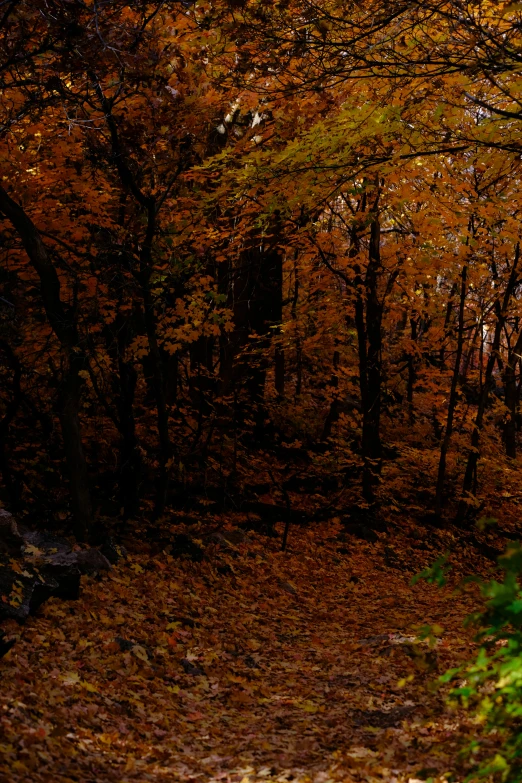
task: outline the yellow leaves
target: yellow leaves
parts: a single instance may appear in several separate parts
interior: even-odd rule
[[[500,3],[499,6],[502,15],[506,15],[517,12],[522,10],[522,2],[514,2],[510,1],[508,2]]]
[[[124,767],[124,772],[127,773],[132,773],[135,771],[136,767],[136,760],[134,756],[130,755],[127,758],[126,763]]]
[[[134,656],[145,663],[149,663],[149,658],[147,652],[143,646],[138,644],[134,644],[131,651]]]
[[[62,680],[63,685],[68,686],[76,685],[80,683],[80,678],[78,672],[72,671],[62,675],[61,682]]]
[[[94,685],[85,680],[81,680],[79,683],[80,687],[90,693],[99,693],[99,689]]]
[[[306,713],[313,714],[317,713],[321,709],[315,703],[309,700],[305,700],[305,701],[297,703],[297,706]]]
[[[15,608],[21,605],[23,600],[23,583],[15,581],[12,586],[11,591],[7,600],[8,603]],[[3,600],[6,596],[1,596]]]
[[[402,688],[406,687],[406,685],[414,680],[415,676],[414,674],[410,674],[405,678],[401,678],[397,683],[397,687],[402,689]]]

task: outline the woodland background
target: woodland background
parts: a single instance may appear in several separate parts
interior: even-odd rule
[[[361,8],[357,5],[67,2],[2,4],[2,213],[1,324],[2,376],[1,462],[4,504],[47,522],[69,513],[80,539],[92,532],[95,518],[162,514],[168,506],[210,502],[233,507],[266,494],[294,507],[302,492],[325,494],[342,509],[343,494],[357,486],[363,506],[387,497],[403,503],[412,491],[420,507],[439,516],[457,502],[460,519],[480,504],[482,485],[501,480],[490,473],[516,459],[520,393],[519,144],[519,8],[509,3],[403,3]]]
[[[29,530],[49,530],[95,546],[127,547],[138,582],[145,569],[138,556],[168,558],[177,553],[199,587],[205,546],[229,547],[222,530],[242,528],[268,538],[268,544],[249,544],[236,529],[235,545],[272,552],[269,568],[286,596],[300,592],[279,569],[276,550],[295,538],[307,552],[325,538],[328,523],[340,539],[331,568],[360,541],[358,580],[374,572],[376,554],[408,577],[457,540],[462,561],[479,574],[499,552],[499,537],[475,521],[496,517],[501,536],[517,537],[522,377],[522,262],[520,255],[522,76],[522,6],[521,2],[294,0],[273,1],[0,0],[0,505]],[[128,648],[145,665],[153,654],[133,637]],[[216,565],[222,578],[240,567],[229,560]]]

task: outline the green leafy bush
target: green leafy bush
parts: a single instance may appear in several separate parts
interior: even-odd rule
[[[474,660],[447,672],[440,679],[440,683],[456,683],[450,693],[450,700],[457,700],[471,712],[476,720],[481,738],[473,741],[467,748],[474,769],[467,779],[474,780],[494,777],[508,783],[522,782],[522,588],[520,582],[522,571],[522,547],[520,543],[510,542],[505,553],[498,560],[499,569],[504,572],[502,581],[493,580],[486,582],[476,578],[485,601],[485,610],[472,614],[466,623],[477,628],[476,640],[481,645]],[[446,558],[441,558],[434,566],[418,576],[440,585],[446,582]]]

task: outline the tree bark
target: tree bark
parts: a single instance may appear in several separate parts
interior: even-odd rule
[[[413,423],[414,419],[413,398],[414,385],[417,377],[415,357],[411,349],[408,355],[408,370],[407,393],[407,398],[410,422]],[[416,317],[414,315],[410,318],[411,338],[412,344],[416,344],[417,340],[418,326],[418,322]]]
[[[9,428],[19,409],[22,399],[21,381],[22,373],[21,366],[17,356],[5,340],[0,340],[0,348],[6,356],[8,366],[12,369],[13,373],[11,392],[11,396],[3,417],[0,421],[0,471],[3,475],[11,506],[15,509],[19,508],[20,498],[20,489],[19,482],[10,467],[6,446]]]
[[[474,424],[463,483],[462,495],[457,514],[457,521],[461,522],[465,517],[467,508],[465,501],[465,496],[472,491],[474,481],[476,482],[478,460],[480,455],[479,448],[481,432],[489,395],[494,367],[498,359],[502,331],[504,327],[508,306],[518,281],[518,265],[520,254],[520,249],[517,243],[514,261],[508,281],[506,285],[502,302],[498,297],[495,303],[496,317],[494,336],[484,375],[483,383],[480,394],[478,408]]]
[[[505,402],[508,412],[504,426],[504,442],[507,456],[513,459],[517,457],[516,436],[517,427],[516,424],[516,412],[518,401],[518,393],[516,379],[516,368],[522,349],[522,330],[518,336],[515,346],[509,350],[508,357],[504,371],[503,376],[505,395]]]
[[[435,504],[435,512],[438,518],[441,516],[443,505],[443,494],[446,470],[447,455],[453,430],[453,425],[456,403],[457,387],[463,350],[464,332],[464,320],[465,302],[467,291],[467,266],[463,266],[461,276],[461,282],[458,323],[457,348],[448,403],[448,408],[446,424],[441,446],[436,487]]]
[[[375,489],[381,469],[382,449],[380,433],[382,365],[381,357],[382,341],[381,327],[383,306],[378,297],[378,280],[381,267],[380,248],[380,223],[376,217],[371,225],[369,260],[364,282],[365,296],[361,292],[362,280],[358,281],[358,291],[355,309],[355,318],[359,349],[359,372],[362,410],[363,416],[362,431],[363,477],[363,497],[370,503],[375,501]]]
[[[150,288],[148,276],[148,269],[144,269],[143,273],[142,292],[144,311],[144,317],[149,349],[150,363],[152,371],[152,381],[156,404],[157,422],[160,450],[160,467],[157,486],[155,506],[155,516],[157,517],[162,514],[166,504],[169,479],[169,462],[173,454],[173,450],[170,438],[168,412],[166,400],[162,360],[160,349],[158,344],[154,303]]]
[[[79,372],[86,367],[87,360],[79,338],[74,311],[63,304],[62,300],[58,275],[47,250],[35,225],[22,207],[11,198],[2,186],[0,186],[0,210],[12,224],[20,238],[32,265],[40,279],[40,289],[45,311],[50,324],[62,348],[67,365],[62,387],[59,396],[59,415],[69,476],[72,506],[74,517],[74,533],[80,541],[86,538],[92,522],[92,516],[87,465],[83,447],[79,417],[81,378]]]
[[[118,410],[119,429],[121,438],[120,453],[120,468],[119,487],[120,501],[123,507],[124,520],[131,519],[136,516],[139,510],[139,490],[142,466],[142,462],[135,431],[134,406],[134,399],[137,380],[137,373],[133,365],[125,360],[124,352],[126,346],[119,346],[118,357],[119,385]]]

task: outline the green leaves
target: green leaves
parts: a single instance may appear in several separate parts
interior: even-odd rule
[[[422,579],[426,580],[430,584],[435,584],[441,587],[447,585],[447,575],[450,569],[448,562],[449,555],[447,553],[438,558],[432,566],[424,570],[412,578],[411,582],[412,586]]]
[[[460,682],[449,694],[450,700],[456,699],[473,715],[478,725],[484,725],[478,740],[466,749],[474,769],[466,780],[475,780],[495,778],[511,783],[522,781],[522,736],[519,725],[522,714],[522,590],[519,580],[522,569],[522,545],[518,542],[510,542],[504,555],[499,558],[499,568],[504,570],[504,579],[480,583],[481,591],[486,601],[485,609],[468,617],[468,623],[478,627],[477,640],[481,645],[474,660],[460,667],[451,669],[439,678],[439,683],[447,684],[458,678]],[[433,566],[418,577],[444,585],[444,558],[440,558]]]

